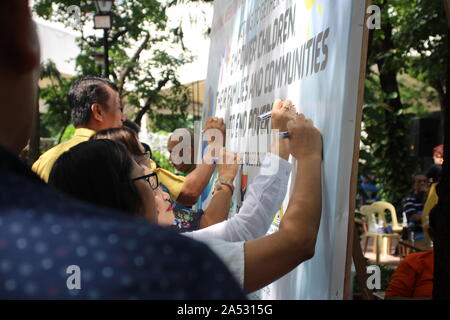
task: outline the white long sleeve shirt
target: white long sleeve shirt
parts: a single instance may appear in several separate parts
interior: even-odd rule
[[[244,269],[245,265],[244,248],[245,241],[247,241],[259,238],[266,234],[287,193],[287,186],[290,174],[292,170],[292,165],[287,161],[271,153],[268,153],[262,165],[260,173],[255,179],[248,189],[242,206],[239,212],[230,219],[204,229],[185,233],[183,235],[206,243],[224,262],[242,286],[244,282]]]
[[[230,219],[203,229],[183,234],[197,240],[220,239],[231,242],[252,240],[264,236],[267,232],[287,193],[287,186],[290,174],[292,170],[292,165],[287,161],[271,153],[268,153],[262,165],[260,173],[249,186],[243,204],[238,213]]]

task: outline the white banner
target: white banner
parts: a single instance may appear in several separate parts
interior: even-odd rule
[[[348,223],[350,180],[354,150],[354,135],[364,20],[365,0],[215,0],[211,44],[203,120],[208,116],[224,117],[227,125],[227,147],[234,151],[245,152],[243,169],[237,183],[241,192],[245,192],[246,187],[259,172],[259,166],[269,146],[268,140],[261,141],[258,137],[270,131],[270,121],[260,122],[257,116],[271,110],[272,103],[277,99],[291,99],[298,111],[313,119],[324,138],[323,208],[321,224],[314,258],[304,263],[292,272],[259,292],[261,299],[342,299],[343,295]],[[288,194],[270,233],[276,230],[289,199]],[[234,198],[234,209],[240,208],[241,194]]]

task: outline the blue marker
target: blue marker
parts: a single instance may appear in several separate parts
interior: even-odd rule
[[[265,113],[258,116],[258,119],[262,121],[267,120],[271,118],[272,113],[271,111],[266,113]],[[295,105],[291,105],[291,107],[295,108]]]
[[[272,111],[268,112],[258,116],[259,120],[263,121],[266,120],[270,119],[271,117],[272,112],[270,112]]]
[[[279,135],[279,139],[286,139],[290,137],[288,132],[280,132]]]

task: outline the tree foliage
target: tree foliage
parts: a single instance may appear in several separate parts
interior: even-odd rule
[[[113,27],[109,33],[108,39],[109,43],[110,71],[112,78],[119,88],[120,94],[125,105],[133,107],[134,119],[139,125],[144,114],[149,114],[152,118],[156,117],[159,109],[165,109],[177,114],[185,114],[189,101],[188,89],[182,86],[177,77],[177,68],[190,60],[190,56],[184,52],[182,42],[183,34],[180,26],[170,28],[167,12],[171,5],[175,5],[177,1],[169,1],[145,0],[143,1],[115,1],[111,12],[113,21]],[[103,34],[92,33],[93,16],[96,12],[94,1],[52,0],[36,0],[34,6],[34,10],[38,16],[50,21],[63,23],[68,27],[72,27],[73,20],[70,16],[67,8],[72,5],[78,5],[82,11],[79,23],[73,28],[82,34],[77,40],[81,51],[80,55],[76,57],[77,77],[88,75],[101,75],[102,70],[96,65],[93,54],[103,53]],[[58,99],[62,102],[68,88],[69,80],[61,82],[55,90],[48,90],[43,97],[46,101],[50,101],[48,120],[52,119],[52,125],[60,131],[65,125],[68,108],[67,103],[55,104]],[[163,90],[171,86],[174,90]]]
[[[41,127],[45,128],[45,132],[41,132],[41,136],[46,137],[57,137],[60,142],[63,137],[65,129],[69,126],[71,118],[70,111],[68,107],[67,93],[74,80],[70,78],[65,78],[61,75],[56,66],[53,62],[49,61],[42,65],[41,70],[41,80],[46,79],[44,80],[48,81],[47,85],[40,89],[40,98],[44,100],[48,109],[47,112],[41,114]]]
[[[402,198],[411,191],[411,175],[419,169],[418,160],[410,152],[410,125],[412,117],[426,115],[427,109],[423,102],[436,101],[441,87],[445,92],[445,74],[448,51],[444,43],[447,36],[445,17],[442,10],[442,4],[438,1],[377,0],[373,3],[380,6],[382,14],[381,21],[381,29],[371,31],[369,45],[368,69],[365,88],[365,104],[363,116],[363,130],[362,141],[363,145],[360,155],[360,174],[365,175],[372,173],[377,177],[377,181],[384,186],[383,199],[399,205]],[[399,79],[401,74],[410,76],[420,81],[418,87]],[[427,85],[432,87],[437,91],[427,90]],[[439,102],[443,101],[439,96]]]

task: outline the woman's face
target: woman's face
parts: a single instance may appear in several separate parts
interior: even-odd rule
[[[159,225],[164,226],[168,226],[172,225],[175,219],[175,217],[173,213],[172,205],[169,201],[170,199],[170,195],[162,190],[159,186],[155,191],[155,195],[157,214],[157,221]]]
[[[144,215],[146,219],[153,222],[157,222],[157,212],[156,207],[155,194],[149,183],[144,179],[140,179],[135,181],[134,182],[136,187],[143,204]],[[150,173],[140,166],[133,160],[133,166],[131,172],[131,179],[135,179],[144,176]]]
[[[145,210],[145,217],[149,220],[163,226],[168,226],[173,224],[175,218],[173,212],[171,203],[169,202],[170,198],[169,194],[165,192],[159,187],[155,190],[153,190],[148,182],[144,179],[140,179],[135,181],[139,194],[144,204]],[[150,174],[153,172],[149,167],[139,164],[135,161],[133,161],[134,164],[131,176],[132,179]]]

